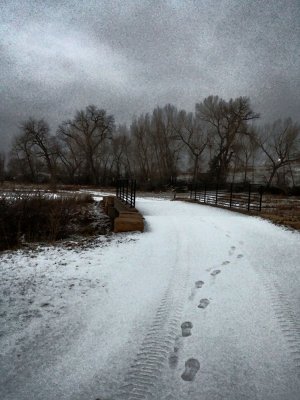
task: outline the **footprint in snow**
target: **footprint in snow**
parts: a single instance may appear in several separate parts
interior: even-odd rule
[[[238,253],[237,258],[239,258],[239,259],[243,257],[243,254],[239,254]]]
[[[231,262],[227,260],[225,261],[224,262],[223,260],[222,265],[227,265]]]
[[[188,321],[181,324],[182,333],[182,336],[185,337],[191,336],[191,330],[193,327],[192,323]]]
[[[231,246],[230,251],[229,249],[229,254],[230,256],[233,255],[234,252],[236,248],[235,246]]]
[[[206,298],[204,298],[200,300],[198,307],[199,308],[205,309],[209,304],[210,303],[208,299]]]
[[[210,275],[213,276],[219,275],[218,274],[222,271],[218,269],[217,269],[213,271],[212,271]]]
[[[195,282],[195,286],[191,291],[191,293],[189,297],[189,300],[193,300],[195,296],[196,292],[196,289],[201,288],[203,286],[204,282],[200,280]]]
[[[178,364],[178,359],[179,351],[182,345],[181,340],[181,339],[178,335],[175,340],[175,342],[174,347],[172,352],[169,356],[168,360],[170,368],[176,368]]]
[[[200,368],[200,364],[198,360],[193,358],[189,358],[185,363],[185,370],[181,376],[181,378],[185,381],[193,381],[197,373]]]

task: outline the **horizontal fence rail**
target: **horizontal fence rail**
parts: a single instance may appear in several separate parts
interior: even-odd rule
[[[261,211],[262,207],[263,190],[263,186],[252,184],[245,185],[230,183],[232,184],[199,184],[201,183],[191,186],[190,198],[204,204],[216,205],[224,207],[233,208],[244,209],[248,211]]]
[[[117,198],[118,198],[126,204],[127,204],[131,207],[135,207],[136,191],[136,180],[122,179],[118,179],[116,185],[116,194]]]

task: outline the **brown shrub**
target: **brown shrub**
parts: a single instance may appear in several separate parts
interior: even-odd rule
[[[0,250],[16,247],[24,241],[28,242],[41,241],[53,241],[67,237],[70,233],[70,222],[77,216],[81,214],[86,206],[93,201],[91,195],[77,195],[62,197],[51,195],[47,196],[38,192],[35,193],[19,194],[11,196],[0,196]]]

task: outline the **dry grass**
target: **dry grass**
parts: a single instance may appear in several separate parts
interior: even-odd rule
[[[262,211],[259,215],[279,225],[283,225],[300,231],[300,197],[290,197],[270,195],[266,195],[264,198],[263,207]]]
[[[97,207],[91,195],[74,194],[64,195],[55,195],[45,192],[35,191],[33,192],[20,190],[16,192],[3,192],[0,195],[0,251],[18,247],[23,243],[40,241],[51,242],[69,237],[74,234],[87,235],[98,233],[107,233],[110,229],[108,222],[103,219],[99,225],[99,206]]]

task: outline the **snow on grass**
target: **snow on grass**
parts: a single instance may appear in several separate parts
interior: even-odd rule
[[[187,285],[183,300],[183,312],[178,323],[176,342],[178,363],[173,369],[167,365],[160,375],[158,400],[176,399],[258,399],[265,400],[298,399],[299,387],[289,339],[297,351],[297,335],[290,324],[292,313],[287,315],[286,327],[292,330],[284,337],[276,312],[281,310],[281,299],[285,299],[283,313],[288,305],[295,316],[299,310],[299,277],[300,235],[277,227],[263,220],[211,207],[152,198],[138,197],[137,207],[145,217],[146,229],[144,233],[114,234],[92,239],[82,246],[75,241],[68,241],[61,245],[3,253],[0,257],[0,289],[1,293],[0,330],[0,398],[5,400],[44,399],[113,399],[152,324],[155,313],[177,268],[186,273]],[[200,368],[192,382],[181,379],[187,360],[192,358],[199,360]],[[191,336],[182,337],[180,325],[186,321],[192,323]],[[278,298],[271,298],[265,284],[279,288]],[[175,294],[181,283],[175,280],[171,289]],[[201,299],[208,299],[206,308],[198,308]],[[94,195],[100,197],[105,194],[97,191]],[[200,288],[194,284],[201,280]]]
[[[19,374],[18,368],[34,368],[36,364],[43,365],[44,371],[40,370],[40,379],[46,381],[49,373],[51,377],[49,384],[45,383],[45,387],[37,387],[36,399],[45,391],[51,390],[53,383],[60,380],[59,373],[65,373],[65,363],[69,364],[66,370],[70,373],[70,361],[74,358],[75,366],[72,366],[73,371],[69,377],[74,387],[69,389],[67,380],[63,382],[63,391],[78,391],[78,377],[84,382],[85,357],[91,360],[91,365],[87,366],[87,379],[93,377],[95,366],[103,365],[105,358],[105,351],[111,351],[118,348],[119,336],[115,335],[113,345],[105,346],[105,342],[112,338],[112,330],[119,330],[126,315],[122,299],[118,299],[117,288],[128,284],[128,264],[122,261],[123,257],[112,258],[112,253],[116,253],[125,242],[132,252],[132,243],[138,238],[138,234],[100,238],[90,249],[76,248],[76,243],[69,242],[69,248],[59,246],[53,247],[42,247],[33,251],[21,251],[3,254],[0,261],[1,315],[1,340],[1,369],[0,387],[5,386],[7,398],[12,389],[12,398],[16,398],[15,390],[19,379],[19,389],[23,394],[18,393],[17,398],[26,398],[26,388],[29,384],[28,392],[33,390],[32,383]],[[103,347],[100,358],[93,359],[95,341],[101,340]],[[67,358],[62,360],[61,355],[67,352]],[[55,370],[50,369],[52,361],[55,365]],[[124,336],[119,338],[126,341],[128,333]],[[53,391],[59,393],[59,387]],[[80,355],[82,346],[84,354]],[[139,308],[134,304],[134,308]]]

